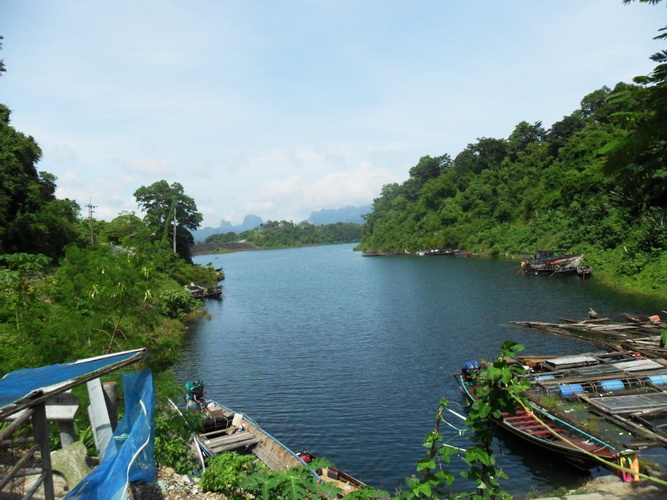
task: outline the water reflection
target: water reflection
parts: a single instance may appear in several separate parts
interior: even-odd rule
[[[460,393],[451,375],[468,359],[494,359],[504,341],[511,340],[525,344],[529,354],[575,353],[593,349],[592,345],[513,327],[511,320],[557,322],[561,317],[584,318],[590,306],[603,315],[629,310],[639,313],[649,313],[638,300],[602,293],[593,279],[584,281],[574,277],[554,279],[516,274],[514,262],[442,257],[417,258],[397,257],[367,259],[352,251],[352,244],[323,247],[230,254],[219,257],[227,276],[223,284],[225,300],[206,302],[211,318],[191,327],[177,376],[181,382],[195,377],[205,380],[209,396],[250,415],[278,439],[295,450],[307,449],[330,460],[369,484],[391,490],[404,486],[404,478],[415,473],[418,460],[424,456],[423,437],[432,429],[440,398],[445,397],[462,412]],[[559,463],[502,438],[497,442],[501,464],[511,477],[508,489],[515,491],[561,485],[575,475],[563,471]],[[451,465],[458,474],[466,465],[459,461]],[[211,256],[195,258],[200,264],[212,261]]]

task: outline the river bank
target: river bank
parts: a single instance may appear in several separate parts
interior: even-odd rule
[[[238,252],[255,251],[260,249],[252,244],[245,242],[238,242],[236,243],[197,243],[191,247],[191,256],[197,256],[219,254]]]
[[[624,483],[614,476],[604,476],[587,482],[578,488],[568,490],[562,489],[539,496],[529,493],[524,496],[514,496],[515,499],[525,498],[527,500],[538,498],[545,500],[561,500],[565,499],[580,500],[609,500],[613,499],[626,500],[655,500],[667,498],[667,489],[646,481],[630,483]],[[201,492],[198,480],[184,475],[179,474],[169,467],[159,467],[157,475],[157,480],[154,486],[154,496],[149,497],[164,500],[186,500],[194,497],[203,500],[227,500],[226,496],[220,493],[208,492]]]

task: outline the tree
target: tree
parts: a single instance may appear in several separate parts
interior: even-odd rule
[[[173,235],[174,219],[176,219],[176,251],[184,258],[189,261],[191,257],[190,251],[195,239],[187,229],[194,230],[199,227],[203,219],[202,214],[198,212],[194,199],[186,195],[181,184],[176,182],[170,185],[164,179],[147,187],[143,186],[135,191],[134,195],[140,208],[146,213],[144,220],[152,231],[154,240],[162,240],[166,243],[172,241]]]
[[[65,246],[77,238],[76,221],[79,210],[78,204],[70,200],[57,200],[55,196],[55,176],[45,172],[38,172],[36,166],[41,157],[41,150],[33,138],[20,133],[10,126],[11,111],[5,105],[0,105],[0,253],[9,252],[42,253],[54,258],[61,256]]]
[[[624,107],[612,115],[618,119],[620,126],[616,137],[598,151],[606,156],[604,171],[618,183],[620,199],[625,205],[631,205],[638,209],[638,214],[644,214],[650,211],[652,207],[666,208],[667,186],[667,51],[663,50],[651,56],[652,61],[659,63],[650,75],[637,77],[633,80],[641,86],[624,86],[614,90],[613,100]],[[654,39],[667,40],[667,27],[663,27],[660,34]]]
[[[111,243],[121,243],[125,238],[129,238],[137,234],[143,226],[141,219],[132,213],[125,213],[120,215],[104,226],[101,232],[103,239]]]

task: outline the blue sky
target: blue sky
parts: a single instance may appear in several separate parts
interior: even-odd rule
[[[38,168],[58,176],[58,197],[95,205],[95,218],[110,220],[123,211],[138,211],[133,191],[159,180],[181,183],[204,217],[204,226],[217,227],[221,218],[238,225],[247,213],[268,220],[304,220],[315,210],[373,203],[384,184],[406,180],[410,168],[424,155],[456,154],[481,137],[507,138],[519,121],[542,122],[546,128],[578,108],[582,98],[594,90],[649,73],[655,65],[648,57],[664,47],[652,38],[665,23],[665,6],[609,0],[496,1],[398,0],[188,0],[0,0],[0,33],[4,38],[1,52],[7,71],[0,79],[0,101],[12,109],[12,126],[37,140],[44,153]]]

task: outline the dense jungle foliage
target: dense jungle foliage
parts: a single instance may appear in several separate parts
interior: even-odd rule
[[[385,185],[367,217],[360,250],[404,253],[436,248],[458,247],[490,256],[531,253],[539,249],[561,249],[584,253],[588,264],[610,281],[626,288],[658,294],[664,297],[667,292],[667,103],[667,52],[652,56],[660,64],[651,76],[638,78],[635,84],[619,83],[613,90],[604,87],[584,97],[579,108],[546,130],[541,123],[520,122],[507,139],[480,138],[453,158],[446,154],[436,157],[425,156],[409,170],[409,179],[401,184]]]
[[[198,305],[184,289],[183,285],[192,282],[215,282],[215,270],[192,265],[189,259],[189,245],[194,241],[187,229],[196,227],[202,219],[193,200],[186,196],[178,183],[170,185],[163,181],[138,189],[134,196],[147,215],[142,219],[132,214],[124,214],[109,222],[80,219],[78,205],[70,200],[59,200],[55,197],[56,177],[36,170],[42,152],[34,139],[15,130],[10,124],[10,110],[0,104],[0,376],[15,369],[45,365],[146,346],[151,353],[149,363],[159,375],[178,358],[184,327],[181,320],[198,309]],[[172,223],[174,210],[178,210],[180,225],[174,238]],[[179,252],[173,252],[174,241]]]
[[[343,222],[316,226],[305,221],[297,224],[291,221],[269,221],[252,230],[245,231],[239,234],[232,232],[211,235],[205,239],[205,243],[228,243],[246,241],[261,249],[270,249],[358,242],[361,241],[363,225]]]

